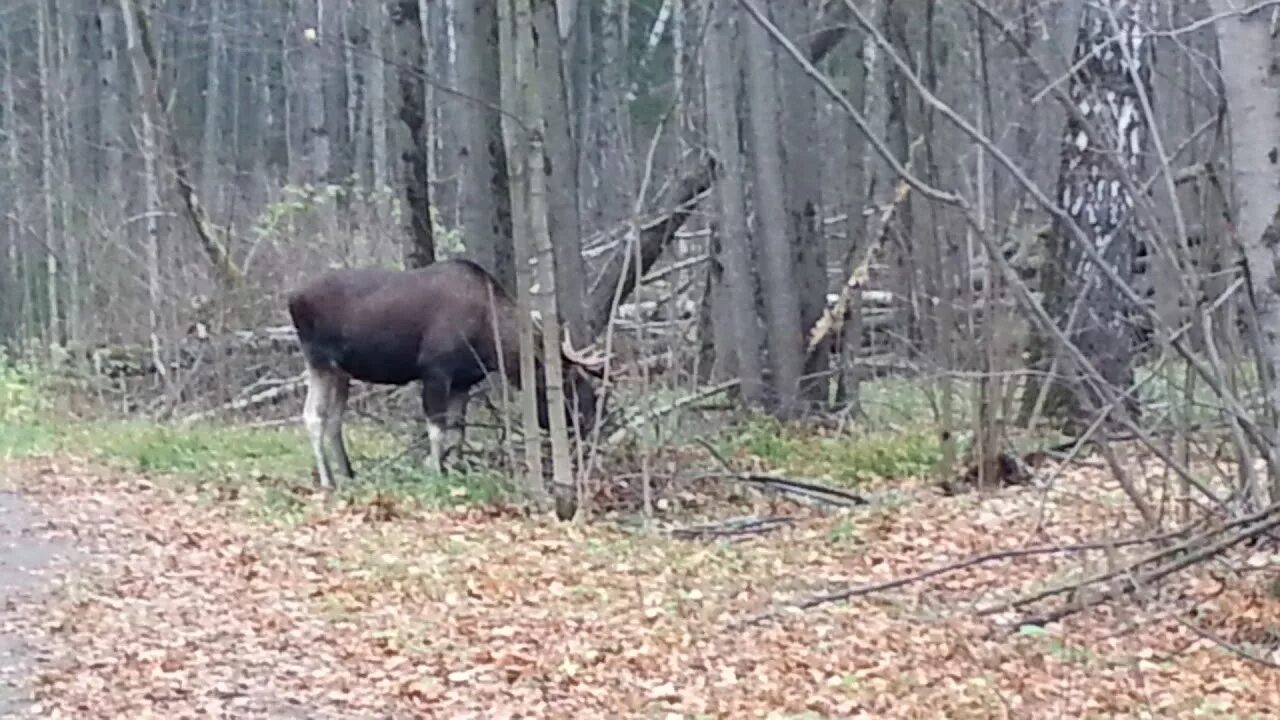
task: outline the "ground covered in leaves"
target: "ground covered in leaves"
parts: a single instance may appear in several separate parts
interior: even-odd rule
[[[423,508],[388,496],[341,502],[308,496],[288,518],[262,514],[253,491],[234,487],[213,490],[117,470],[63,455],[10,462],[5,471],[16,487],[51,518],[50,529],[87,553],[48,600],[22,609],[20,629],[40,651],[31,680],[42,717],[103,718],[905,717],[1270,717],[1280,702],[1280,672],[1231,651],[1245,646],[1265,653],[1280,636],[1280,602],[1270,592],[1280,560],[1273,549],[1242,550],[1240,574],[1210,564],[1161,588],[1158,595],[1110,604],[1037,631],[1019,631],[1015,612],[978,617],[975,609],[1011,595],[1107,566],[1127,550],[1031,556],[984,564],[888,591],[797,612],[785,605],[847,586],[904,576],[987,551],[1131,536],[1132,506],[1101,471],[1067,471],[1047,491],[1023,487],[943,499],[924,484],[901,486],[866,508],[820,510],[758,498],[748,510],[795,518],[774,532],[739,541],[678,539],[660,530],[612,523],[564,524],[496,507]],[[753,624],[747,621],[777,609],[782,613]]]

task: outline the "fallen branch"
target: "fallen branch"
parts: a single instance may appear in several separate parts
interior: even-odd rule
[[[784,516],[771,516],[765,517],[747,516],[726,520],[721,522],[674,529],[670,531],[671,536],[682,539],[702,539],[731,537],[740,538],[765,534],[793,523],[795,519]]]
[[[1130,595],[1141,587],[1153,584],[1169,576],[1217,556],[1237,545],[1267,533],[1280,526],[1280,503],[1271,506],[1253,517],[1262,516],[1262,520],[1143,574],[1133,574],[1142,561],[1128,565],[1120,572],[1106,574],[1113,577],[1120,574],[1131,576],[1119,590],[1119,594]],[[1027,625],[1040,626],[1059,621],[1073,614],[1092,608],[1105,602],[1112,593],[1098,592],[1089,597],[1065,604],[1050,612],[1026,617],[1013,625],[1015,629]],[[1081,590],[1100,581],[1089,580],[1055,593]],[[1222,532],[1218,529],[1192,539],[1189,543]]]
[[[989,615],[1008,610],[1017,609],[1060,594],[1074,592],[1088,586],[1108,581],[1125,574],[1131,574],[1139,568],[1158,563],[1185,552],[1190,552],[1192,548],[1209,541],[1212,537],[1266,518],[1270,514],[1280,509],[1280,502],[1254,514],[1225,524],[1217,528],[1201,533],[1175,545],[1150,553],[1130,563],[1119,569],[1097,574],[1083,580],[1031,593],[1004,603],[989,606],[978,611],[978,615]]]
[[[826,308],[809,333],[806,349],[807,354],[812,355],[837,328],[842,328],[852,302],[857,293],[865,287],[869,280],[872,263],[879,249],[886,243],[892,225],[891,221],[898,209],[909,195],[910,187],[906,182],[900,182],[895,192],[894,198],[882,211],[879,219],[880,227],[873,242],[866,248],[862,260],[850,269],[850,273],[837,298]]]
[[[1002,560],[1026,557],[1112,549],[1135,545],[1162,542],[1186,533],[1182,530],[1149,537],[1107,542],[1094,542],[992,551],[933,568],[911,575],[874,583],[865,584],[826,594],[815,596],[804,601],[786,606],[790,609],[801,611],[831,603],[844,601],[878,592],[891,590],[979,565]],[[783,609],[774,609],[753,617],[743,622],[741,626],[753,625],[780,615]]]
[[[869,505],[870,501],[862,495],[810,481],[785,478],[767,475],[734,471],[726,459],[705,440],[697,439],[696,442],[709,452],[724,469],[724,474],[706,475],[702,477],[719,477],[753,485],[786,494],[818,501],[824,504],[847,507],[854,506]]]
[[[180,424],[185,426],[205,420],[224,412],[235,412],[247,410],[271,403],[280,398],[301,390],[307,380],[304,374],[291,379],[285,383],[224,404],[219,407],[191,414],[186,416],[180,420]]]
[[[691,406],[735,387],[739,384],[739,380],[736,379],[720,383],[653,409],[632,417],[606,438],[606,444],[615,445],[622,441],[626,435],[634,431],[645,424],[661,418],[683,408]]]

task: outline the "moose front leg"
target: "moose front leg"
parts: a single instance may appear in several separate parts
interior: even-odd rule
[[[349,394],[350,378],[344,373],[334,373],[331,380],[329,413],[324,419],[324,438],[334,456],[337,466],[337,472],[347,480],[353,479],[354,475],[343,437],[343,422]]]
[[[309,366],[307,376],[307,391],[302,420],[308,434],[318,477],[319,486],[329,490],[334,487],[333,475],[325,451],[326,430],[336,401],[335,375],[330,371]]]

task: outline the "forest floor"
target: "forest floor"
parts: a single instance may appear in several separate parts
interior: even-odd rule
[[[921,480],[896,481],[869,508],[812,509],[764,497],[699,508],[699,514],[787,514],[793,521],[777,531],[732,542],[680,539],[652,528],[605,521],[577,525],[524,515],[500,504],[457,501],[431,504],[385,493],[326,500],[305,490],[283,491],[250,475],[241,482],[205,483],[61,450],[13,455],[4,464],[5,485],[50,521],[26,524],[75,547],[83,557],[49,585],[47,598],[17,603],[5,626],[30,647],[24,678],[39,717],[84,718],[604,718],[1271,717],[1280,702],[1280,670],[1232,651],[1245,650],[1277,660],[1280,608],[1275,586],[1280,557],[1274,547],[1240,550],[1241,575],[1208,564],[1161,586],[1158,597],[1120,600],[1041,628],[1019,628],[1016,612],[977,616],[979,606],[1111,565],[1128,550],[1037,555],[986,563],[849,601],[787,612],[786,604],[845,587],[901,577],[993,550],[1127,537],[1137,534],[1131,504],[1102,468],[1064,471],[1049,489],[1015,488],[943,498]],[[1139,483],[1158,480],[1153,467],[1134,457],[1126,466]],[[743,625],[763,612],[782,609],[775,618]]]

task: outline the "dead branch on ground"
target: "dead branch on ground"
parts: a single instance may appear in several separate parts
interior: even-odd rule
[[[739,626],[755,625],[778,616],[787,609],[801,611],[831,603],[844,601],[888,590],[892,590],[936,577],[992,562],[1016,558],[1077,552],[1107,550],[1136,545],[1164,542],[1185,534],[1185,529],[1159,535],[1125,540],[1056,545],[994,551],[977,555],[911,575],[878,582],[860,585],[834,592],[816,596],[780,609],[771,610],[752,617],[740,623]]]
[[[699,439],[695,441],[711,454],[724,469],[723,474],[702,475],[702,477],[718,477],[756,486],[756,487],[824,504],[844,507],[870,505],[870,501],[863,495],[806,480],[799,480],[768,475],[735,471],[725,458],[705,440]]]

